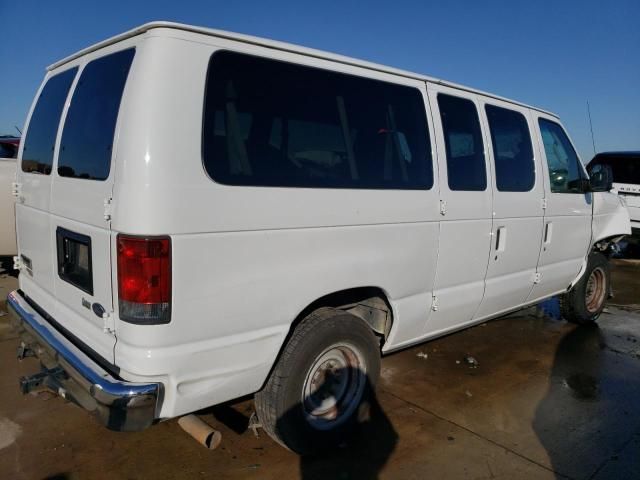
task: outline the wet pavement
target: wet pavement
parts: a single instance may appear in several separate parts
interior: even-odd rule
[[[377,399],[355,438],[334,453],[314,458],[301,458],[280,447],[262,432],[257,438],[246,426],[253,407],[248,399],[199,413],[201,418],[223,432],[222,446],[216,451],[205,450],[181,430],[174,419],[139,433],[114,433],[99,426],[81,409],[49,394],[21,396],[17,387],[17,376],[35,372],[35,360],[15,361],[16,338],[0,323],[0,479],[147,479],[169,478],[350,479],[397,478],[542,479],[640,479],[640,261],[616,260],[614,270],[614,297],[595,327],[576,327],[557,318],[557,305],[552,300],[539,309],[532,308],[383,358]],[[15,287],[16,279],[0,275],[0,299]]]

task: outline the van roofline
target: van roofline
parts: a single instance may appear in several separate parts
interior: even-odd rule
[[[337,62],[348,65],[360,67],[371,70],[400,76],[450,87],[485,96],[537,111],[558,118],[558,114],[487,92],[440,79],[376,63],[302,46],[248,35],[167,21],[153,21],[144,24],[83,49],[48,66],[46,70],[51,71],[65,64],[91,52],[158,28],[174,29],[237,41],[287,52],[300,54],[315,58]]]

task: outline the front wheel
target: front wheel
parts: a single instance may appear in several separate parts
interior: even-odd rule
[[[322,308],[309,315],[295,328],[264,388],[255,395],[256,413],[266,432],[277,442],[299,454],[304,454],[338,445],[355,424],[362,406],[366,403],[379,374],[380,368],[379,342],[367,324],[359,318],[345,312],[330,308]]]
[[[561,312],[563,317],[570,322],[580,324],[585,324],[593,322],[599,317],[603,310],[610,290],[610,272],[608,259],[601,253],[594,252],[590,254],[587,265],[587,269],[583,276],[570,291],[560,297]]]

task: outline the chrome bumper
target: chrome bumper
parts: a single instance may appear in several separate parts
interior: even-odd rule
[[[94,414],[103,425],[112,430],[121,431],[137,431],[148,427],[154,422],[160,409],[162,393],[162,383],[133,383],[120,380],[100,366],[65,337],[31,306],[18,290],[8,294],[7,306],[13,322],[21,337],[19,357],[35,356],[41,361],[42,371],[30,377],[22,377],[21,386],[24,393],[42,386],[50,389]]]

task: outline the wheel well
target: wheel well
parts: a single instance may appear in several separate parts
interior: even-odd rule
[[[374,287],[360,287],[334,292],[319,298],[307,306],[296,318],[291,327],[292,331],[299,322],[312,312],[322,307],[330,307],[346,311],[364,320],[372,329],[377,334],[381,336],[385,339],[389,334],[393,320],[392,309],[386,295],[380,288]]]
[[[286,337],[264,382],[268,380],[292,334],[297,325],[312,312],[323,307],[330,307],[346,311],[364,320],[380,338],[380,345],[383,345],[390,332],[393,321],[393,311],[386,295],[383,290],[377,287],[358,287],[334,292],[323,296],[312,302],[300,312],[291,324]]]
[[[591,252],[595,252],[604,253],[608,258],[611,253],[615,253],[618,248],[618,243],[625,235],[616,235],[610,237],[604,238],[596,241],[592,246]]]

